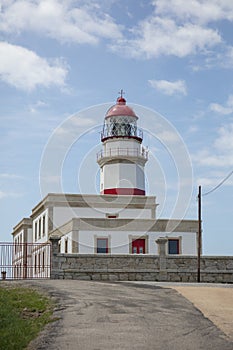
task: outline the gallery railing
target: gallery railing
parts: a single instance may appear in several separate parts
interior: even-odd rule
[[[133,157],[135,158],[140,157],[145,159],[146,161],[148,158],[148,150],[144,148],[140,149],[124,148],[112,148],[106,151],[101,150],[101,151],[97,153],[97,161],[101,160],[103,158],[110,157],[108,158],[115,157]]]

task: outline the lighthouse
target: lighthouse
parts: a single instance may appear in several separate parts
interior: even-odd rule
[[[117,103],[110,107],[106,113],[104,121],[103,129],[101,133],[102,150],[97,155],[97,161],[100,167],[100,194],[123,195],[136,195],[145,196],[145,179],[144,168],[148,158],[148,150],[144,148],[142,144],[143,138],[143,131],[137,127],[138,116],[135,113],[132,108],[128,106],[121,90],[120,95],[117,99]]]

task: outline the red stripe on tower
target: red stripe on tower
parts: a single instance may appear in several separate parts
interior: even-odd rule
[[[135,188],[112,188],[110,189],[105,189],[100,193],[102,194],[119,195],[145,195],[145,190],[143,190]]]

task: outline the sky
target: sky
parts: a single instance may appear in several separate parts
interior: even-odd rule
[[[13,227],[24,217],[30,217],[32,208],[49,192],[84,193],[99,193],[99,176],[96,154],[101,148],[100,134],[106,111],[116,100],[122,88],[125,92],[124,97],[139,117],[139,126],[144,132],[143,145],[149,149],[149,160],[146,166],[146,189],[148,195],[156,195],[158,205],[157,218],[197,218],[197,204],[198,185],[202,190],[203,253],[207,255],[233,255],[232,203],[233,185],[233,175],[216,188],[233,170],[233,2],[229,0],[46,0],[0,0],[0,196],[0,207],[1,241],[11,241]]]

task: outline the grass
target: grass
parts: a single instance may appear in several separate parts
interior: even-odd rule
[[[9,286],[9,287],[3,286],[5,287],[0,286],[0,350],[18,350],[25,349],[31,340],[35,338],[44,327],[48,323],[52,321],[52,312],[53,306],[51,300],[37,292],[38,291],[29,288]]]

